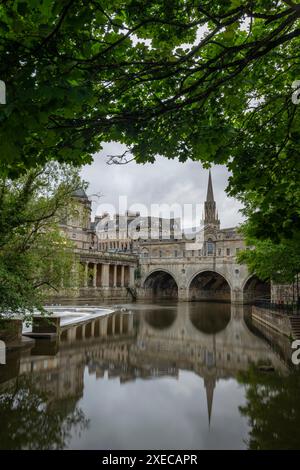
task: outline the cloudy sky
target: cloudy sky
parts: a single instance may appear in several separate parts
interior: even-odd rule
[[[93,215],[98,215],[105,211],[111,213],[118,212],[123,213],[126,209],[140,211],[142,215],[164,216],[168,217],[168,206],[174,206],[169,209],[175,216],[182,216],[184,227],[199,226],[207,189],[208,171],[203,169],[200,163],[189,161],[181,164],[178,160],[168,160],[159,156],[154,164],[139,165],[134,162],[123,165],[107,165],[108,156],[122,153],[124,147],[116,143],[104,144],[103,151],[95,155],[93,164],[83,167],[82,176],[89,184],[88,195],[93,197]],[[228,172],[224,166],[213,166],[212,171],[214,194],[221,223],[221,227],[235,226],[243,220],[239,210],[242,206],[235,200],[227,197],[225,193],[228,177]],[[91,195],[100,194],[100,197]]]

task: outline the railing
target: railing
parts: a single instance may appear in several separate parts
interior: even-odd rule
[[[103,257],[103,259],[109,259],[107,258],[116,259],[120,258],[122,259],[126,259],[131,258],[132,260],[136,260],[138,255],[134,252],[120,252],[122,251],[116,252],[111,252],[98,250],[94,250],[79,248],[75,248],[75,252],[79,254],[85,255],[89,257],[98,256]]]
[[[140,255],[139,259],[141,263],[145,263],[147,264],[153,260],[169,261],[171,260],[172,261],[176,260],[181,262],[184,261],[214,261],[215,259],[224,261],[235,261],[235,256],[233,255],[215,255],[217,256],[211,255],[184,255],[186,256],[180,255],[176,256],[172,255],[165,255],[161,256],[157,255],[150,255],[146,256]]]
[[[299,298],[298,302],[274,303],[272,302],[268,299],[256,299],[253,303],[253,305],[270,310],[276,311],[279,313],[290,315],[295,315],[299,314],[300,316],[300,300]]]

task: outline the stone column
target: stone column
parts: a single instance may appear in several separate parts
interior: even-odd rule
[[[113,287],[117,287],[117,264],[115,264],[114,267],[114,274]]]
[[[189,289],[184,286],[180,286],[178,289],[178,300],[183,301],[188,301],[189,299]]]
[[[123,264],[121,267],[121,287],[124,287],[125,285],[125,267]]]
[[[110,265],[108,264],[103,264],[102,267],[102,286],[105,287],[109,287],[109,269]]]
[[[236,288],[232,289],[231,290],[231,303],[242,304],[243,304],[245,300],[244,297],[242,289]]]
[[[135,282],[134,278],[134,274],[135,268],[134,266],[130,266],[129,269],[129,285],[130,287],[134,287]]]
[[[112,335],[115,335],[115,315],[112,315]]]
[[[85,262],[84,280],[84,287],[87,287],[88,285],[88,262]]]
[[[120,334],[124,333],[123,332],[123,315],[121,312],[120,317]]]
[[[96,280],[97,278],[96,283],[97,287],[102,287],[103,285],[103,266],[100,262],[98,265],[97,263],[97,269]]]
[[[93,287],[96,288],[97,284],[96,285],[97,279],[97,263],[94,263],[93,274]]]

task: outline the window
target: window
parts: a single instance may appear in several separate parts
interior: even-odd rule
[[[178,255],[178,253],[176,249],[174,252],[175,259]]]
[[[236,254],[238,254],[240,250],[240,248],[236,248]]]
[[[214,253],[214,243],[212,239],[208,239],[207,244],[207,255],[213,255]]]
[[[159,257],[162,258],[162,251],[160,249],[159,253]]]
[[[218,249],[218,256],[221,256],[221,249]]]
[[[229,256],[230,256],[230,248],[227,248],[226,251],[226,255]]]

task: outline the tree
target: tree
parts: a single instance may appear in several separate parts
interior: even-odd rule
[[[260,227],[256,223],[255,218],[257,214],[251,206],[249,216],[249,220],[239,228],[244,237],[248,249],[240,251],[237,257],[239,263],[243,263],[247,264],[250,273],[255,273],[259,279],[266,280],[270,279],[276,283],[282,284],[289,283],[294,283],[300,271],[300,263],[299,238],[294,238],[290,239],[278,236],[278,241],[274,242],[271,238],[260,237],[263,239],[257,238],[257,231]],[[246,208],[243,213],[248,214],[248,210]]]
[[[248,220],[240,227],[240,231],[244,237],[247,249],[240,251],[237,257],[238,262],[242,264],[247,264],[248,270],[262,280],[270,280],[277,284],[291,284],[293,292],[293,300],[299,301],[300,245],[300,233],[296,223],[287,230],[287,224],[280,234],[276,230],[276,220],[274,208],[265,206],[264,220],[262,211],[257,209],[257,200],[261,196],[252,192],[243,193],[242,199],[245,205],[243,212]],[[289,227],[291,222],[285,219]],[[264,225],[270,223],[271,228]]]
[[[255,248],[252,250],[245,250],[239,253],[239,261],[247,264],[251,273],[255,273],[257,277],[263,280],[271,279],[278,283],[290,283],[294,282],[296,276],[299,272],[300,262],[300,256],[299,249],[294,244],[287,241],[279,244],[275,244],[270,240],[253,240],[253,245],[255,242]]]
[[[72,192],[82,184],[76,171],[66,167],[60,167],[56,164],[51,164],[44,169],[38,168],[31,170],[19,179],[13,181],[3,177],[0,182],[0,316],[12,313],[20,313],[28,319],[35,308],[44,311],[42,306],[46,293],[57,291],[63,282],[66,287],[75,283],[72,273],[75,257],[73,245],[62,232],[59,226],[61,218],[67,209],[72,212]]]
[[[278,232],[291,239],[299,230],[299,146],[300,142],[298,92],[294,87],[300,73],[299,59],[300,5],[290,0],[206,0],[200,3],[187,0],[104,2],[100,0],[53,0],[15,1],[0,5],[0,76],[7,84],[7,105],[1,108],[0,148],[1,170],[13,176],[29,168],[52,159],[79,165],[90,162],[94,152],[100,149],[102,142],[114,140],[124,143],[137,162],[154,161],[157,154],[172,158],[200,160],[204,164],[225,163],[232,172],[228,190],[232,196],[241,197],[247,190],[256,195],[256,219],[260,218],[257,236],[277,237]],[[129,158],[126,152],[120,160]]]

